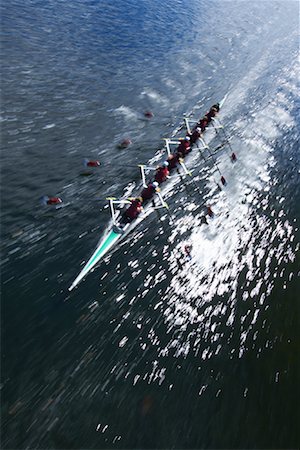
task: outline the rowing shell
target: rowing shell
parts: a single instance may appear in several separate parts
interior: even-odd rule
[[[96,249],[82,270],[68,289],[69,291],[73,290],[88,273],[91,272],[98,262],[107,254],[109,250],[116,246],[117,242],[126,237],[131,230],[136,227],[136,225],[146,218],[153,211],[150,209],[145,212],[145,213],[140,215],[133,223],[127,224],[124,226],[122,230],[118,230],[112,223],[108,226],[107,231],[99,241]]]
[[[68,289],[71,291],[78,285],[87,274],[93,270],[98,262],[120,241],[140,222],[146,218],[151,212],[152,214],[153,209],[149,208],[144,214],[140,214],[136,220],[135,219],[133,223],[127,224],[123,227],[122,231],[116,228],[112,221],[107,228],[107,230],[103,236],[100,240],[94,252],[83,268],[79,274]],[[172,133],[172,137],[180,131],[184,126],[180,126]],[[226,99],[228,94],[226,94],[219,104],[221,109]]]

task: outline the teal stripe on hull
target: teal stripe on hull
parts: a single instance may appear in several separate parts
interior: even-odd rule
[[[119,233],[115,233],[115,232],[111,230],[100,246],[93,254],[90,259],[69,288],[70,291],[76,287],[79,283],[108,251],[112,247],[116,241],[122,237],[123,235]]]
[[[84,269],[85,271],[90,269],[93,265],[97,263],[97,262],[105,253],[110,247],[113,242],[121,237],[122,236],[118,233],[113,232],[115,231],[111,231],[109,235],[108,235],[106,239],[101,246],[95,253],[88,262]]]

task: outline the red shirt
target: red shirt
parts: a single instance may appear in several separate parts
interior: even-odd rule
[[[138,200],[133,200],[131,204],[126,211],[126,215],[129,219],[133,220],[138,216],[142,209],[142,203]]]
[[[193,144],[200,138],[201,134],[200,132],[199,132],[195,129],[192,133],[190,141],[191,144]]]
[[[160,184],[165,181],[166,181],[167,177],[169,174],[169,172],[168,167],[159,167],[156,172],[155,177],[155,181],[159,183]]]
[[[197,126],[199,126],[201,130],[201,132],[203,132],[207,126],[208,124],[208,120],[203,118],[203,119],[200,120]]]
[[[190,141],[183,140],[179,145],[177,148],[177,152],[181,152],[183,156],[185,156],[189,153],[190,149]]]
[[[152,198],[155,192],[155,187],[151,184],[150,184],[142,190],[141,196],[143,199],[144,200],[148,200]]]
[[[179,158],[178,154],[172,154],[174,155],[170,155],[173,157],[169,157],[168,160],[169,165],[168,168],[169,170],[173,170],[177,166]]]

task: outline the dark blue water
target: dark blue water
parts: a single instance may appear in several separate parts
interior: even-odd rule
[[[299,10],[297,1],[145,1],[12,1],[1,5],[2,64],[1,133],[1,267],[2,307],[1,368],[2,448],[298,448],[299,316],[299,75],[298,48]],[[197,118],[228,93],[220,118],[239,161],[232,165],[225,148],[216,156],[220,170],[228,184],[221,192],[215,188],[219,173],[211,162],[204,163],[194,152],[186,162],[202,195],[191,181],[185,186],[174,178],[166,195],[173,221],[162,211],[162,221],[153,213],[71,294],[67,290],[85,260],[89,257],[110,218],[104,198],[138,191],[139,171],[132,166],[150,161],[162,145],[162,139],[171,135],[185,113],[193,109]],[[41,207],[39,200],[42,195],[61,195],[65,207],[57,210]],[[100,159],[103,165],[90,177],[81,177],[83,158]],[[203,201],[212,206],[216,216],[206,225],[201,223]],[[206,137],[215,148],[224,138],[209,131]],[[134,143],[121,152],[116,145],[128,136]],[[185,259],[184,245],[192,246],[192,261]],[[143,114],[147,110],[154,111],[154,119],[145,122]]]

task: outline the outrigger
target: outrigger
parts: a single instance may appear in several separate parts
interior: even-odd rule
[[[134,228],[150,214],[156,209],[163,208],[168,209],[168,206],[164,199],[159,189],[155,192],[159,200],[159,204],[150,206],[143,212],[139,214],[135,220],[129,223],[122,223],[120,211],[115,209],[115,205],[124,206],[131,203],[131,199],[117,199],[113,197],[108,197],[108,199],[111,215],[111,220],[104,234],[101,238],[94,252],[81,271],[69,288],[69,291],[73,290],[83,279],[87,274],[93,270],[98,262],[120,241]],[[147,187],[145,171],[157,170],[155,167],[144,165],[139,165],[143,187]],[[180,141],[173,139],[165,139],[165,146],[168,156],[172,155],[170,145],[179,145]],[[208,149],[219,171],[220,171],[216,162],[210,150],[210,148],[201,136],[200,140],[202,147],[201,149],[196,143],[197,148],[203,157],[202,150]],[[191,132],[190,124],[197,121],[190,120],[185,115],[184,120],[184,124],[189,135]],[[185,175],[192,175],[184,163],[181,157],[178,162],[181,166]],[[220,103],[220,108],[225,102],[227,94]],[[222,185],[226,183],[222,179],[225,177],[221,177]],[[219,128],[223,126],[218,123]],[[176,130],[178,132],[181,128],[181,127]]]

